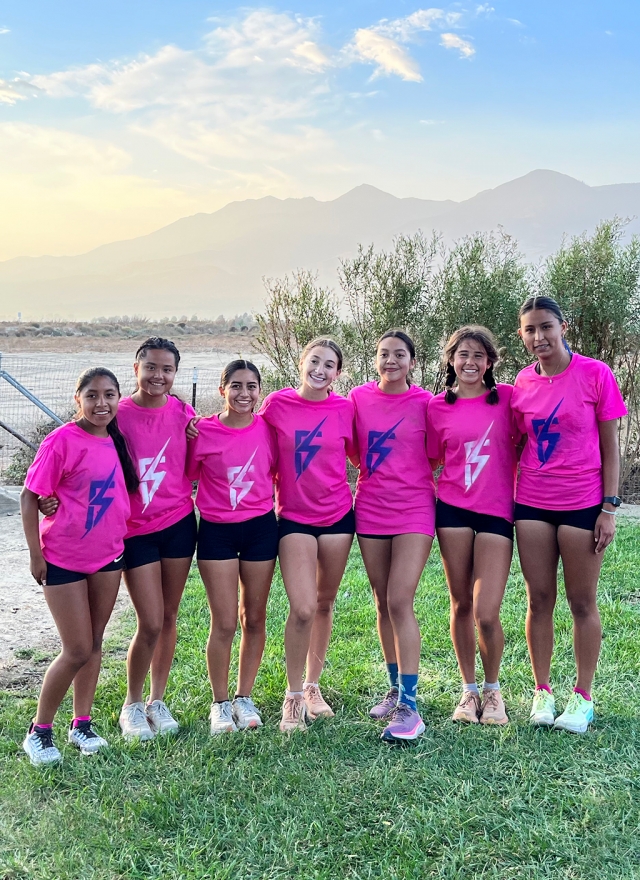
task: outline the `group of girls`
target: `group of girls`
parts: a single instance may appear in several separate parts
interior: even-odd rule
[[[46,437],[27,476],[21,502],[33,576],[40,582],[62,639],[62,651],[46,672],[36,714],[23,746],[36,765],[61,759],[51,737],[54,715],[72,682],[75,712],[67,738],[86,755],[106,744],[92,727],[90,714],[100,665],[102,636],[116,597],[122,567],[139,624],[127,657],[127,695],[119,720],[124,737],[146,739],[179,729],[163,698],[176,644],[176,616],[197,539],[197,560],[212,614],[206,659],[213,695],[210,722],[212,735],[263,724],[251,695],[264,650],[267,601],[277,555],[290,607],[284,634],[287,686],[279,729],[287,733],[334,714],[318,687],[331,635],[333,608],[355,533],[374,595],[379,637],[389,676],[389,689],[369,715],[384,721],[383,740],[413,740],[425,730],[416,702],[421,637],[414,611],[415,591],[437,533],[450,595],[452,639],[464,687],[453,717],[455,721],[501,725],[509,723],[498,680],[504,642],[499,612],[512,559],[514,524],[528,597],[526,633],[536,686],[530,720],[534,723],[583,733],[594,718],[590,691],[601,642],[596,590],[604,550],[614,537],[619,467],[616,420],[627,413],[612,373],[605,364],[570,351],[565,342],[566,322],[555,300],[537,296],[521,306],[519,335],[535,361],[518,375],[514,386],[494,382],[498,346],[488,329],[471,325],[455,332],[445,347],[446,391],[436,396],[410,382],[416,354],[410,337],[392,329],[380,338],[375,356],[379,380],[354,388],[345,399],[332,390],[342,368],[341,350],[332,339],[313,339],[301,354],[299,387],[272,392],[255,413],[260,397],[260,372],[250,361],[233,361],[222,373],[223,412],[202,419],[170,393],[180,357],[173,343],[157,337],[146,341],[136,354],[137,391],[122,402],[116,376],[99,367],[81,375],[76,392],[77,419]],[[562,558],[566,594],[573,615],[577,681],[564,712],[556,718],[550,675],[558,562]],[[237,688],[231,701],[228,666],[239,615],[242,630]],[[347,477],[347,458],[358,468],[354,507]],[[476,682],[476,631],[484,678],[481,690]],[[200,522],[196,527],[190,483],[196,480]],[[152,673],[149,700],[142,699],[148,670]],[[38,507],[46,514],[38,535]]]

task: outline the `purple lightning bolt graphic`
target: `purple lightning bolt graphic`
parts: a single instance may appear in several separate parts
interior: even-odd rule
[[[295,459],[296,481],[309,466],[314,457],[321,448],[321,444],[313,444],[314,439],[322,437],[321,428],[326,420],[326,416],[315,428],[310,431],[297,430],[295,433]]]
[[[400,419],[392,428],[385,432],[369,431],[368,438],[368,445],[365,462],[368,471],[370,475],[374,473],[392,451],[392,447],[383,445],[389,440],[394,440],[395,436],[394,431],[404,419]],[[374,456],[378,457],[374,461]]]
[[[106,480],[100,480],[92,481],[90,485],[89,501],[85,525],[86,531],[83,538],[98,524],[114,500],[113,497],[107,497],[106,492],[110,489],[115,487],[114,474],[115,476],[116,465],[109,476]]]
[[[558,425],[559,421],[555,416],[564,399],[561,399],[547,419],[533,419],[532,424],[535,435],[537,439],[537,453],[540,463],[540,467],[547,463],[553,453],[561,435],[560,431],[554,432],[550,430],[552,426]]]

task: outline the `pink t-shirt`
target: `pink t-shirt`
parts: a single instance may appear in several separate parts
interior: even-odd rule
[[[433,395],[415,384],[399,395],[386,394],[379,389],[377,382],[373,381],[350,390],[349,396],[355,407],[355,423],[359,462],[359,470],[355,501],[356,528],[359,534],[389,535],[415,533],[435,535],[435,490],[433,477],[426,450],[427,406]]]
[[[199,480],[196,502],[199,511],[206,520],[217,523],[229,523],[242,522],[267,513],[273,509],[273,486],[277,454],[275,440],[272,430],[262,417],[255,415],[251,424],[245,428],[235,429],[220,422],[218,414],[199,420],[198,425],[199,436],[190,442],[187,459],[187,474],[190,480]]]
[[[25,479],[26,488],[38,495],[55,495],[60,502],[55,514],[40,521],[40,538],[43,556],[48,563],[73,571],[92,574],[122,555],[130,510],[129,499],[120,462],[112,439],[92,436],[73,421],[56,429],[43,440]]]
[[[520,471],[515,501],[530,506],[553,510],[583,509],[602,503],[603,489],[598,423],[623,417],[628,413],[611,369],[602,362],[574,353],[571,362],[563,372],[552,378],[538,375],[532,363],[516,376],[512,405],[520,431],[527,436],[520,463]]]
[[[304,524],[328,527],[343,518],[352,507],[352,495],[347,481],[346,456],[353,454],[353,406],[350,401],[332,392],[322,401],[309,401],[304,399],[291,387],[271,393],[263,402],[260,413],[268,424],[275,430],[278,452],[276,479],[276,511],[279,516]]]
[[[459,397],[453,405],[446,403],[444,393],[439,394],[429,403],[427,417],[427,449],[429,457],[443,463],[444,467],[438,479],[438,498],[448,504],[470,511],[500,517],[513,522],[514,495],[517,460],[516,446],[520,437],[511,408],[513,385],[497,384],[499,403],[492,405],[487,404],[487,394],[471,399]]]
[[[120,402],[117,415],[119,428],[126,439],[140,482],[140,488],[131,498],[131,515],[126,538],[160,531],[174,524],[193,511],[192,486],[185,473],[187,448],[186,429],[188,423],[195,415],[194,408],[169,395],[164,406],[157,408],[140,407],[129,397]]]

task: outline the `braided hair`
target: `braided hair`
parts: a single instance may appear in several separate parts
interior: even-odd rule
[[[136,352],[135,359],[137,361],[145,360],[149,350],[161,350],[168,351],[174,355],[176,369],[178,368],[180,360],[180,354],[174,342],[166,338],[154,336],[149,338],[143,342]]]
[[[136,491],[139,487],[139,480],[126,441],[117,424],[117,417],[115,417],[106,425],[107,432],[114,444],[122,468],[127,490],[130,494]],[[112,382],[120,398],[121,394],[119,383],[116,376],[109,370],[103,367],[96,367],[85,370],[79,377],[76,384],[76,396],[94,379],[100,376],[108,379]]]
[[[457,378],[452,361],[456,351],[462,342],[466,339],[471,339],[483,346],[489,360],[489,365],[483,376],[483,381],[489,392],[485,401],[491,405],[495,405],[500,401],[493,372],[494,367],[499,360],[499,356],[496,339],[488,329],[479,325],[466,325],[454,332],[445,345],[443,358],[446,369],[445,384],[445,402],[451,405],[455,404],[457,396],[453,389]]]

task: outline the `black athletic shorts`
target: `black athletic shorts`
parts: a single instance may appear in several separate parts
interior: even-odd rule
[[[516,503],[515,508],[515,520],[544,521],[556,527],[563,525],[594,532],[596,521],[602,510],[602,503],[587,508],[567,510],[549,510]]]
[[[46,585],[50,586],[67,584],[81,581],[88,578],[90,574],[68,570],[47,562]],[[100,569],[97,573],[116,571],[121,571],[123,567],[123,553],[117,559],[109,563]]]
[[[213,523],[201,517],[198,532],[197,559],[202,561],[235,559],[254,562],[274,560],[277,556],[278,542],[278,526],[275,514],[273,510],[265,514],[238,523]]]
[[[290,534],[304,534],[309,535],[317,539],[322,535],[339,534],[349,534],[353,535],[355,532],[355,518],[353,509],[350,509],[340,520],[328,526],[317,526],[300,523],[281,517],[278,519],[279,535],[280,540]]]
[[[513,541],[514,526],[507,519],[497,516],[479,513],[448,504],[438,499],[436,503],[436,529],[443,528],[471,528],[476,534],[483,533],[500,535]]]
[[[163,558],[169,559],[192,558],[195,551],[197,535],[197,523],[195,512],[191,511],[188,515],[167,528],[148,534],[133,536],[125,540],[124,558],[126,570],[128,570],[159,561]]]

